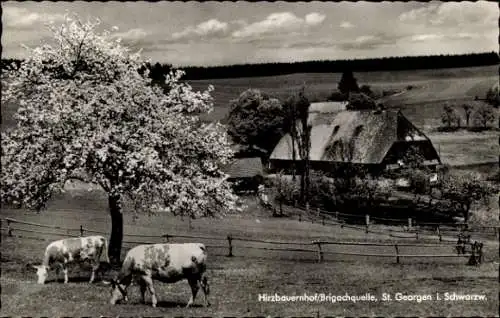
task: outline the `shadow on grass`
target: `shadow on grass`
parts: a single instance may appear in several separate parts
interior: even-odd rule
[[[88,282],[90,281],[90,276],[81,276],[77,277],[68,277],[68,283],[86,283],[90,285],[96,285],[100,286],[104,285],[102,281],[106,281],[106,279],[102,277],[95,277],[94,281],[92,283]],[[61,277],[57,277],[46,280],[45,284],[64,284],[64,278]]]
[[[169,301],[158,301],[157,306],[157,307],[164,308],[185,308],[187,304],[187,302]],[[193,304],[188,308],[199,308],[204,306],[200,304]],[[146,304],[150,305],[152,304],[148,303]]]
[[[187,302],[172,301],[158,301],[157,304],[156,308],[185,308],[187,304]],[[139,305],[147,307],[152,307],[151,300],[146,299],[146,303],[142,303],[141,301],[124,302],[123,300],[119,300],[117,301],[117,305]],[[196,304],[192,304],[189,308],[200,308],[204,307],[204,305],[194,303]]]

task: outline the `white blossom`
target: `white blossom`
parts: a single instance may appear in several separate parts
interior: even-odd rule
[[[62,190],[66,181],[77,174],[86,181],[96,183],[110,194],[118,193],[129,197],[138,211],[166,211],[194,216],[225,213],[235,209],[236,198],[219,167],[229,161],[233,155],[225,129],[221,124],[209,127],[201,123],[198,115],[213,110],[212,85],[205,92],[196,92],[188,85],[180,81],[184,71],[171,72],[166,78],[166,83],[170,89],[165,95],[160,88],[151,85],[151,79],[137,72],[144,62],[138,53],[132,53],[107,31],[98,33],[99,20],[82,22],[67,16],[66,23],[58,27],[50,26],[56,42],[53,46],[46,44],[30,50],[29,56],[17,70],[7,72],[2,89],[2,102],[14,102],[20,105],[15,115],[18,125],[2,135],[2,149],[1,198],[3,203],[20,203],[28,207],[41,208],[54,193]]]

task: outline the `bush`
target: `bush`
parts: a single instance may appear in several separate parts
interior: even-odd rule
[[[481,179],[479,175],[475,173],[469,173],[460,175],[456,175],[449,173],[443,180],[440,186],[440,189],[442,194],[442,198],[448,200],[456,206],[457,210],[461,212],[466,220],[468,220],[470,209],[473,203],[479,203],[488,204],[488,201],[495,190],[490,184]]]
[[[473,119],[474,125],[485,128],[489,125],[488,124],[494,120],[494,115],[493,110],[491,106],[483,105],[476,109]]]
[[[429,193],[431,189],[430,179],[430,175],[428,172],[418,169],[414,169],[416,170],[411,170],[408,175],[410,184],[410,188],[414,194],[427,194]]]
[[[268,178],[266,182],[272,190],[272,195],[276,204],[283,204],[292,205],[299,200],[300,196],[300,186],[298,181],[299,177],[294,182],[290,176],[279,173],[273,178]]]
[[[349,110],[357,110],[372,109],[376,109],[377,105],[375,101],[370,97],[363,93],[351,93],[349,97],[349,102],[347,106],[345,107]]]
[[[460,125],[460,118],[456,110],[452,107],[448,105],[443,106],[443,111],[441,115],[441,120],[444,125],[449,129],[453,127],[459,127]]]
[[[498,107],[500,104],[499,86],[497,86],[490,88],[487,92],[486,97],[486,101],[491,105],[495,107]]]
[[[498,184],[499,182],[500,184],[500,171],[497,170],[496,172],[492,173],[487,177],[487,181],[490,181]]]
[[[368,96],[373,98],[374,96],[374,94],[369,85],[362,85],[360,88],[360,92],[366,94]]]
[[[335,101],[339,102],[346,101],[347,99],[347,95],[340,92],[340,91],[337,90],[333,92],[328,96],[327,101]]]

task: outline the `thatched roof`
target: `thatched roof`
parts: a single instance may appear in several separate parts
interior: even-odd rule
[[[346,110],[347,102],[337,102],[333,101],[335,102],[319,102],[311,103],[309,108],[309,112],[312,113],[328,113],[337,112],[341,111]]]
[[[310,157],[310,161],[323,161],[346,162],[368,164],[377,164],[382,162],[389,150],[396,141],[428,141],[427,137],[414,126],[399,111],[388,110],[380,112],[366,111],[344,111],[328,114],[310,114],[310,124],[312,124]],[[270,160],[291,160],[292,146],[291,137],[287,134],[280,141],[271,155]]]
[[[222,169],[225,173],[229,175],[229,178],[250,178],[259,175],[263,176],[263,166],[260,157],[252,157],[250,158],[242,158],[236,159],[232,162]]]

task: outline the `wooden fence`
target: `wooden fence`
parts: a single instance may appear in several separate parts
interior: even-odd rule
[[[300,221],[309,221],[313,223],[319,223],[326,225],[339,226],[354,229],[363,230],[367,233],[384,234],[397,238],[411,238],[407,235],[399,235],[393,233],[410,234],[417,240],[424,235],[435,238],[441,242],[446,241],[445,235],[450,233],[454,236],[461,233],[466,233],[486,235],[492,235],[499,240],[500,236],[500,226],[470,226],[466,223],[449,223],[427,222],[418,222],[412,218],[403,219],[399,218],[390,218],[374,217],[367,214],[363,215],[326,211],[319,208],[311,209],[308,205],[304,206],[295,205],[295,212],[289,213]],[[376,222],[380,225],[389,223],[394,226],[400,225],[403,229],[402,230],[386,229],[382,231],[373,230],[370,228],[375,226]],[[344,218],[361,219],[362,226],[349,224],[343,221]],[[275,212],[278,208],[274,206],[272,208]]]
[[[324,256],[328,254],[392,258],[399,264],[401,258],[434,258],[469,257],[469,264],[477,264],[481,262],[483,258],[482,248],[484,244],[476,242],[472,243],[469,236],[466,240],[460,238],[453,243],[451,241],[436,243],[417,243],[395,242],[386,243],[370,242],[356,242],[317,240],[306,242],[288,242],[237,237],[230,234],[224,237],[218,237],[198,235],[178,235],[170,234],[152,235],[124,234],[124,244],[148,244],[159,243],[159,241],[144,241],[146,240],[135,241],[134,238],[139,238],[148,239],[155,238],[165,242],[173,242],[177,238],[188,239],[207,240],[227,243],[218,245],[206,245],[210,248],[218,248],[227,249],[226,256],[230,257],[234,255],[235,248],[253,249],[273,251],[317,253],[317,262],[324,262]],[[22,235],[18,235],[17,232],[22,232],[69,237],[77,237],[84,236],[88,234],[97,234],[108,235],[108,233],[85,228],[82,224],[79,228],[69,228],[23,221],[11,218],[5,218],[7,228],[1,227],[2,231],[6,232],[9,237],[23,237]],[[342,246],[369,246],[390,247],[394,247],[394,253],[360,253],[337,251],[325,251],[324,247],[329,245]],[[457,254],[406,254],[398,252],[400,247],[409,246],[421,249],[447,246],[451,246],[455,243]],[[15,227],[14,224],[59,230],[65,233],[60,233]],[[270,245],[269,247],[251,246],[235,246],[234,241]],[[284,248],[283,246],[294,246],[292,245],[306,247],[315,245],[316,249],[291,247]]]

